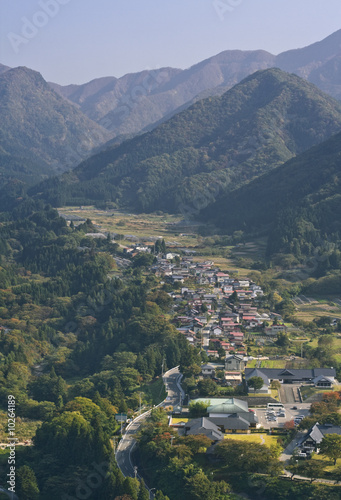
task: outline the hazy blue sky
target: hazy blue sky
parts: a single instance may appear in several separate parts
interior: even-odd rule
[[[101,76],[121,76],[126,73],[166,66],[185,68],[226,49],[264,49],[275,54],[293,48],[302,47],[322,39],[341,28],[341,0],[335,0],[21,0],[0,0],[0,62],[12,67],[24,65],[41,72],[45,79],[63,84],[82,83]]]

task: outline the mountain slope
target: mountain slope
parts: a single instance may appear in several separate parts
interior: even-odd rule
[[[288,207],[292,208],[303,207],[308,203],[311,207],[316,207],[328,199],[341,194],[341,184],[339,180],[341,173],[341,132],[322,143],[295,157],[276,169],[259,177],[241,188],[227,195],[223,195],[212,205],[203,210],[202,214],[205,219],[228,231],[243,228],[248,231],[258,230],[274,223],[279,213]]]
[[[257,236],[260,232],[268,235],[268,254],[292,254],[300,260],[306,258],[311,259],[310,266],[314,265],[321,274],[329,270],[341,268],[341,253],[336,251],[341,248],[341,132],[323,143],[314,147],[286,163],[282,166],[258,178],[244,187],[218,199],[214,204],[204,210],[201,215],[201,219],[213,223],[225,232],[229,232],[239,229]]]
[[[16,178],[31,183],[49,175],[64,171],[76,165],[89,154],[93,148],[105,142],[110,138],[110,134],[104,129],[84,115],[71,104],[52,90],[39,73],[22,67],[6,70],[0,76],[0,171],[1,177],[0,184],[5,182],[9,178]]]
[[[11,69],[10,67],[0,64],[0,74],[1,74],[9,70],[10,69]]]
[[[58,205],[68,203],[90,203],[105,200],[113,201],[121,206],[140,211],[152,211],[158,209],[190,213],[206,206],[215,199],[221,190],[232,190],[267,171],[275,168],[294,156],[321,142],[341,129],[341,104],[324,94],[314,86],[294,75],[290,75],[277,69],[271,69],[255,73],[220,97],[213,97],[200,101],[150,132],[126,142],[117,147],[110,148],[84,162],[71,173],[66,175],[59,181],[49,182],[33,191],[43,190],[44,197]]]
[[[341,30],[339,30],[323,40],[301,49],[291,50],[278,55],[276,58],[276,65],[285,71],[292,72],[308,80],[337,99],[341,99]]]
[[[275,67],[294,73],[317,85],[324,91],[341,100],[341,29],[325,39],[302,49],[288,51],[276,56],[261,50],[250,51],[228,50],[207,59],[185,70],[166,68],[125,75],[121,78],[110,77],[97,79],[82,85],[59,86],[55,84],[50,84],[57,92],[77,105],[86,115],[112,132],[115,137],[130,136],[144,130],[149,130],[155,125],[167,119],[199,99],[214,95],[220,95],[248,76],[259,70]]]

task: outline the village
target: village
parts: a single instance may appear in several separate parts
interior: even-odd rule
[[[95,227],[103,233],[95,233],[96,237],[116,243],[120,250],[113,255],[120,278],[140,270],[146,278],[154,277],[154,291],[162,292],[167,298],[167,318],[174,327],[199,354],[201,361],[182,373],[174,368],[164,375],[166,398],[160,405],[167,411],[169,430],[172,440],[182,436],[206,436],[212,443],[209,453],[220,443],[230,439],[270,446],[280,442],[281,450],[279,458],[287,474],[298,462],[315,465],[316,460],[326,436],[332,434],[341,437],[341,418],[335,416],[340,405],[340,391],[335,368],[326,362],[312,361],[302,354],[311,339],[301,327],[288,321],[277,308],[269,306],[268,293],[257,282],[257,273],[249,277],[246,271],[234,268],[234,259],[219,264],[201,252],[200,248],[188,242],[197,241],[191,233],[176,234],[177,241],[168,242],[167,227],[162,237],[155,234],[159,219],[153,228],[154,234],[146,234],[146,228],[139,234],[136,230],[142,223],[127,215],[123,221],[126,227],[131,224],[132,234],[120,235],[107,230],[112,226],[112,219]],[[302,303],[311,301],[303,296],[291,299],[295,309]],[[338,319],[330,317],[330,327],[334,328]],[[134,420],[128,424],[129,434],[136,424]],[[299,475],[309,477],[302,468]],[[239,253],[244,245],[236,245]],[[119,220],[116,230],[122,225]]]
[[[264,294],[263,289],[250,279],[244,277],[239,279],[234,272],[223,271],[210,260],[198,262],[192,256],[168,253],[158,257],[150,269],[160,280],[161,285],[169,284],[176,289],[167,293],[173,300],[173,323],[189,343],[200,349],[202,361],[199,373],[186,374],[183,383],[185,395],[173,409],[169,425],[181,435],[204,434],[216,443],[227,437],[261,431],[267,435],[298,427],[305,418],[309,418],[311,404],[305,402],[300,391],[303,385],[325,390],[330,390],[338,384],[335,368],[289,369],[282,365],[284,360],[291,360],[286,356],[276,356],[271,368],[261,368],[261,362],[270,358],[249,356],[249,342],[254,331],[262,331],[261,344],[272,344],[288,329],[280,315],[271,311],[264,312],[261,300]],[[331,433],[341,435],[341,426],[331,424],[321,425],[317,422],[305,433],[299,432],[293,443],[289,443],[289,451],[285,450],[282,455],[282,460],[288,460],[293,455],[299,458],[306,458],[318,450],[324,436]],[[191,389],[189,379],[197,379],[202,395],[198,398],[197,389]]]

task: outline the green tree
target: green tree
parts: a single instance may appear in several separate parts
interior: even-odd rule
[[[324,436],[320,445],[320,453],[325,455],[330,458],[334,460],[334,465],[336,465],[337,459],[341,458],[341,436],[337,434],[328,434]]]
[[[138,497],[138,500],[150,500],[150,496],[148,491],[145,486],[144,480],[142,478],[140,481],[140,485]]]
[[[281,383],[277,380],[273,380],[271,383],[271,388],[279,391],[281,387]]]
[[[29,466],[25,465],[17,468],[16,479],[16,491],[18,495],[21,500],[38,500],[40,494],[37,481],[34,472]]]
[[[254,393],[256,393],[256,390],[260,390],[263,387],[264,383],[263,379],[261,377],[257,376],[253,377],[251,377],[247,382],[248,386],[254,389]]]
[[[155,494],[155,500],[170,500],[169,497],[163,494],[162,491],[158,490],[157,490]]]
[[[195,402],[195,401],[190,403],[189,408],[189,413],[191,418],[195,418],[202,417],[206,415],[207,415],[207,409],[210,405],[209,401],[207,402],[199,402],[201,401]]]

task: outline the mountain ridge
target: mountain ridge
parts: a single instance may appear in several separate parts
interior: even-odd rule
[[[110,138],[110,134],[104,129],[84,115],[73,105],[54,92],[39,73],[25,67],[11,68],[0,74],[0,112],[2,118],[0,128],[1,147],[0,152],[0,176],[3,183],[7,179],[17,177],[31,184],[41,178],[61,172],[73,167],[89,154],[92,149]]]
[[[48,183],[44,188],[46,198],[61,206],[75,200],[80,204],[95,203],[105,200],[131,210],[143,211],[164,210],[168,211],[199,210],[213,201],[222,190],[230,191],[271,169],[276,168],[297,154],[324,140],[341,129],[341,104],[325,94],[312,84],[296,76],[285,73],[278,69],[270,69],[258,72],[248,77],[220,97],[212,97],[199,101],[151,131],[112,148],[108,148],[82,163],[74,170],[57,181],[58,187]],[[38,186],[35,192],[42,188]]]
[[[106,77],[108,85],[105,89],[105,77],[77,86],[70,85],[65,87],[51,84],[56,91],[76,104],[88,116],[114,133],[115,137],[135,135],[163,121],[199,99],[213,95],[220,95],[256,71],[276,67],[296,74],[315,84],[335,98],[341,100],[341,29],[324,39],[306,47],[286,51],[276,56],[264,50],[243,51],[239,50],[226,50],[197,63],[186,69],[164,68],[136,73],[130,73],[119,78]],[[92,89],[98,85],[101,90],[96,94],[91,92],[86,96],[87,88]],[[144,78],[151,79],[155,85],[143,83]],[[154,75],[159,75],[160,81]]]

